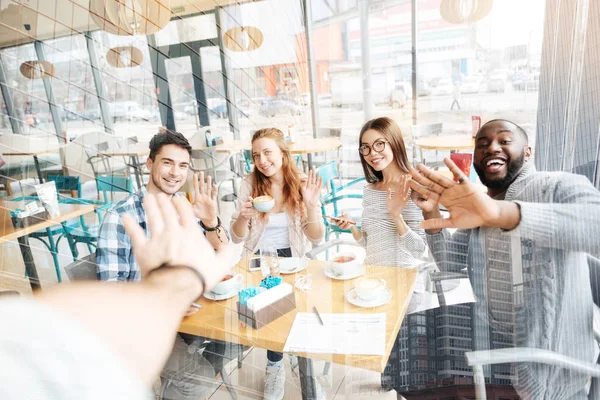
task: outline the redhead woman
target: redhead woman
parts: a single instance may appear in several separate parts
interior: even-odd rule
[[[252,156],[255,167],[247,179],[242,182],[237,210],[232,217],[231,234],[233,243],[243,243],[244,249],[243,256],[254,254],[262,248],[268,247],[277,250],[279,257],[303,257],[311,248],[311,244],[318,244],[323,240],[325,231],[319,202],[322,179],[316,175],[314,171],[310,171],[307,177],[302,177],[300,172],[296,167],[282,132],[275,128],[267,128],[256,131],[252,138]],[[271,351],[267,351],[268,360],[265,379],[264,398],[271,400],[283,399],[285,378],[282,362],[283,354]],[[271,196],[274,200],[274,207],[267,213],[258,212],[253,205],[253,200],[261,196]],[[322,388],[318,386],[316,391],[324,397]]]

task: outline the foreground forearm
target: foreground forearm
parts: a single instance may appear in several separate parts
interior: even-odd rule
[[[178,326],[185,312],[201,291],[198,279],[192,272],[180,267],[151,274],[142,284],[100,285],[96,283],[84,283],[58,287],[43,291],[38,297],[40,301],[70,316],[90,332],[103,339],[143,382],[149,385],[153,378],[157,376],[169,355]]]

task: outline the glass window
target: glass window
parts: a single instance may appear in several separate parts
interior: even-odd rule
[[[97,31],[92,34],[100,60],[100,68],[106,89],[109,106],[109,113],[113,123],[114,132],[118,136],[136,136],[140,142],[147,141],[156,133],[161,124],[160,119],[154,79],[146,37],[142,35],[134,36],[118,36],[109,34],[103,31]],[[109,52],[115,48],[121,48],[130,46],[136,48],[142,55],[142,60],[139,65],[119,68],[113,65]],[[128,66],[133,56],[131,52],[120,52],[119,61]]]
[[[84,35],[74,35],[43,42],[46,59],[54,64],[56,77],[52,79],[53,92],[57,103],[60,107],[58,111],[62,122],[62,127],[70,140],[83,133],[91,131],[103,131],[103,124],[101,118],[98,99],[91,69],[86,41]]]
[[[22,132],[29,135],[56,135],[43,81],[43,79],[39,78],[29,79],[21,73],[20,68],[23,63],[38,60],[32,43],[20,46],[14,47],[1,50],[3,58],[4,65],[6,69],[7,82],[11,90],[15,115],[19,122]]]

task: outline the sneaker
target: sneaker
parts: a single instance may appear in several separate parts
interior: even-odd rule
[[[272,366],[267,365],[266,371],[266,375],[264,379],[264,400],[282,400],[284,396],[285,376],[285,372],[281,361],[277,364]]]

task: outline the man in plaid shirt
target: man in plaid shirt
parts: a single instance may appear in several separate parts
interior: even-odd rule
[[[190,165],[191,147],[186,138],[180,133],[168,130],[154,136],[150,142],[150,153],[145,166],[150,172],[149,184],[130,196],[120,201],[108,211],[102,222],[99,233],[96,255],[96,262],[98,266],[98,279],[106,282],[127,281],[141,281],[140,268],[134,258],[131,240],[125,231],[121,217],[125,214],[132,216],[149,236],[147,217],[143,205],[144,196],[149,193],[173,196],[182,188],[187,179]],[[187,335],[178,335],[171,355],[161,375],[164,381],[161,399],[194,399],[206,397],[211,388],[204,385],[198,385],[198,377],[210,387],[215,375],[212,365],[196,351],[200,338]],[[210,176],[205,179],[203,174],[194,174],[194,201],[192,205],[193,211],[210,244],[217,250],[229,243],[229,238],[217,215],[217,186],[212,184]],[[185,316],[193,315],[198,309],[191,307]]]
[[[143,198],[148,193],[174,195],[182,188],[188,176],[191,152],[191,146],[185,137],[179,133],[171,131],[155,135],[150,142],[150,152],[146,165],[150,173],[149,184],[130,196],[118,202],[104,217],[99,233],[96,260],[98,267],[98,279],[104,281],[141,281],[140,268],[134,259],[131,242],[122,225],[121,215],[128,214],[135,218],[141,227],[147,232],[146,217],[143,205]],[[204,231],[207,238],[216,250],[228,244],[228,237],[217,216],[217,186],[211,184],[211,177],[204,178],[203,173],[193,175],[195,193],[193,205],[194,213]]]

